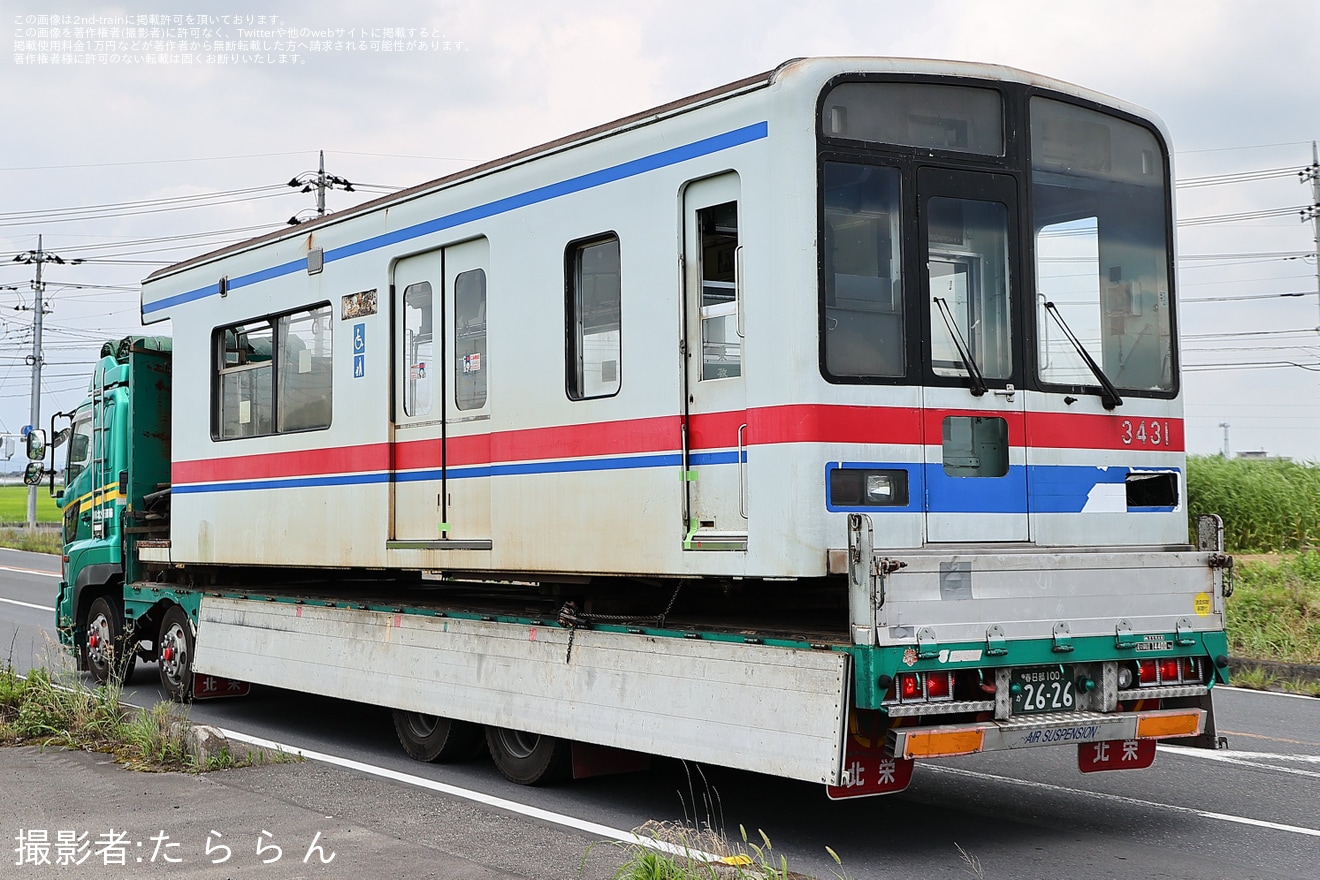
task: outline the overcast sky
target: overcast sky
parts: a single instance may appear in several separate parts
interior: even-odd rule
[[[288,27],[370,41],[388,29],[427,47],[400,52],[338,50],[310,33],[293,63],[204,63],[207,51],[145,64],[143,47],[106,47],[88,30],[71,50],[32,44],[58,15],[60,28],[125,27],[102,19],[166,13],[195,17],[214,4],[0,0],[0,288],[0,329],[0,432],[18,430],[28,421],[32,311],[32,267],[10,261],[43,240],[45,249],[82,265],[46,265],[48,304],[42,420],[81,399],[96,341],[137,328],[137,282],[157,266],[273,228],[314,203],[312,197],[280,186],[326,153],[327,170],[361,184],[398,187],[423,181],[807,55],[872,55],[943,58],[1007,64],[1083,85],[1147,107],[1162,117],[1173,135],[1176,176],[1187,185],[1234,173],[1255,177],[1242,182],[1183,186],[1177,192],[1188,447],[1191,452],[1218,452],[1228,422],[1232,447],[1320,461],[1320,306],[1317,302],[1313,231],[1296,213],[1312,199],[1295,173],[1311,162],[1311,141],[1320,136],[1315,82],[1320,63],[1320,4],[1311,0],[1173,0],[837,2],[666,0],[662,2],[392,2],[389,6],[342,0],[226,3],[227,23],[171,22],[168,26],[219,29],[215,37],[240,40],[239,28]],[[145,213],[142,204],[108,208],[97,219],[53,220],[53,209],[118,205],[269,186],[213,206]],[[1199,366],[1293,361],[1314,368],[1250,369]],[[1198,223],[1203,218],[1293,210],[1258,219]],[[331,193],[332,211],[371,195]],[[195,238],[140,244],[131,242],[187,235]]]

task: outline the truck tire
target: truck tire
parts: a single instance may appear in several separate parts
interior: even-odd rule
[[[170,698],[179,702],[191,701],[193,690],[193,674],[192,659],[194,655],[194,638],[190,619],[185,611],[177,605],[171,605],[163,616],[156,645],[157,660],[159,676],[162,687]]]
[[[480,749],[482,742],[480,726],[453,719],[396,709],[392,712],[398,739],[409,756],[417,760],[427,762],[448,762],[464,760],[473,757]]]
[[[86,666],[98,683],[105,684],[112,682],[127,683],[135,667],[136,653],[125,639],[123,611],[119,601],[111,596],[99,596],[90,604],[82,629],[85,634],[82,649]]]
[[[525,785],[542,785],[569,778],[572,769],[571,742],[559,738],[496,727],[487,727],[486,732],[487,743],[494,762],[503,775],[512,782]]]

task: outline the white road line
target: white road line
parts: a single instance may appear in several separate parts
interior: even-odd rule
[[[1320,838],[1320,829],[1315,829],[1220,813],[1176,805],[1154,802],[1119,795],[1075,789],[1057,785],[937,765],[925,765],[923,769],[967,777],[1006,783],[1022,787],[1039,789],[1132,805],[1179,812],[1214,820],[1257,827]]]
[[[330,754],[308,750],[231,730],[220,728],[221,732],[230,739],[269,749],[276,749],[308,759],[431,790],[605,838],[612,839],[698,860],[719,863],[721,856],[668,843],[578,818],[413,775]]]
[[[1227,685],[1217,685],[1214,690],[1226,690],[1241,693],[1255,694],[1286,697],[1316,702],[1317,698],[1309,695],[1274,691],[1268,691],[1236,687]]]
[[[0,597],[0,603],[5,603],[43,611],[54,613],[54,609],[49,607],[17,600]]]
[[[1238,751],[1215,751],[1171,745],[1160,745],[1160,751],[1185,757],[1196,758],[1264,770],[1320,779],[1320,772],[1278,766],[1268,763],[1269,760],[1288,760],[1306,763],[1320,763],[1320,756],[1308,756],[1253,753]]]
[[[277,750],[308,759],[427,789],[603,837],[662,851],[672,855],[718,864],[724,860],[718,855],[680,846],[574,817],[447,784],[334,755],[306,749],[224,728],[217,728],[229,739],[268,749]]]
[[[53,572],[6,566],[0,566],[0,571],[5,571],[17,573],[29,574],[57,578],[63,577],[60,572]]]

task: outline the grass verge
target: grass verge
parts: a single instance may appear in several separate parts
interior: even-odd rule
[[[298,757],[252,748],[237,754],[226,745],[200,759],[189,749],[190,724],[185,706],[164,702],[143,711],[122,703],[118,687],[89,688],[77,681],[69,686],[53,681],[48,671],[39,668],[21,677],[8,665],[0,668],[0,745],[30,745],[96,751],[113,755],[117,761],[137,770],[201,772],[259,764],[298,761]]]
[[[1300,664],[1320,664],[1320,552],[1305,552],[1273,558],[1239,560],[1236,566],[1234,595],[1227,602],[1227,624],[1230,653],[1236,656]]]
[[[1236,687],[1259,690],[1279,691],[1307,696],[1320,697],[1320,682],[1303,678],[1290,678],[1279,676],[1259,667],[1232,669],[1231,684]]]
[[[58,530],[42,529],[0,529],[0,547],[7,547],[18,550],[59,555],[63,548],[61,534]]]
[[[712,829],[701,830],[670,822],[650,822],[638,829],[636,834],[652,844],[613,842],[609,844],[623,851],[625,859],[613,875],[613,880],[764,880],[811,880],[807,876],[790,870],[785,856],[775,853],[769,837],[762,831],[758,832],[760,842],[750,839],[746,829],[740,826],[741,844],[731,844],[723,833]],[[833,849],[825,848],[839,868],[831,874],[837,880],[846,880],[841,861]]]

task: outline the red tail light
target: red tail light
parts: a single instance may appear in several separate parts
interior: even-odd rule
[[[1159,673],[1161,682],[1167,684],[1177,683],[1179,680],[1179,673],[1180,663],[1177,658],[1167,658],[1159,661]]]
[[[952,692],[953,674],[946,672],[935,672],[926,674],[926,695],[929,700],[948,700],[952,698]]]
[[[901,700],[912,700],[921,697],[921,687],[918,675],[911,673],[906,673],[898,675],[898,689]]]
[[[1143,685],[1153,684],[1157,682],[1157,668],[1155,660],[1143,660],[1138,662],[1138,675],[1139,683]]]

